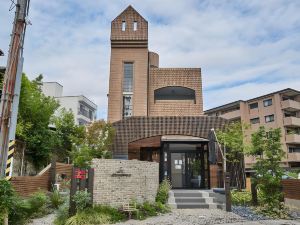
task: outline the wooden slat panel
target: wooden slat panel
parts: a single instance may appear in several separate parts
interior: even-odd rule
[[[40,190],[46,192],[50,190],[49,183],[50,176],[50,172],[48,168],[42,175],[32,176],[24,176],[12,177],[11,182],[14,188],[18,194],[24,197],[26,197]],[[56,163],[56,174],[66,174],[67,178],[71,178],[72,170],[72,165],[68,164],[58,163]]]
[[[300,180],[298,179],[290,179],[286,180],[282,180],[282,185],[283,189],[284,197],[287,198],[293,199],[300,200]]]

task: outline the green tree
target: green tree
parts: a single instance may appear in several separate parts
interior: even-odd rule
[[[104,121],[105,120],[100,120],[95,122],[94,122],[89,126],[87,128],[86,139],[86,143],[90,148],[92,152],[93,157],[96,158],[111,158],[112,156],[110,149],[112,145],[115,132],[114,129],[111,124]]]
[[[226,152],[227,170],[231,175],[231,185],[237,186],[238,190],[244,188],[245,184],[244,154],[246,153],[249,147],[244,140],[245,137],[244,132],[248,127],[247,125],[240,122],[234,122],[227,125],[224,130],[217,130],[217,136],[219,141],[222,146],[226,148]]]
[[[110,149],[112,145],[114,136],[114,129],[111,124],[104,121],[105,120],[101,120],[92,123],[92,124],[86,127],[86,134],[84,140],[80,139],[73,142],[73,146],[72,157],[74,165],[78,167],[85,168],[89,168],[92,158],[111,158],[112,156]]]
[[[48,163],[53,148],[56,144],[56,136],[54,132],[49,129],[50,120],[53,115],[55,111],[59,106],[58,102],[54,98],[50,97],[46,97],[41,91],[42,75],[39,75],[34,81],[30,81],[24,73],[22,78],[20,98],[18,118],[16,133],[17,138],[25,142],[26,143],[27,151],[28,155],[29,155],[34,166],[38,169]]]
[[[255,169],[256,173],[255,177],[255,181],[259,190],[261,194],[261,198],[263,207],[263,211],[272,212],[276,214],[280,213],[283,208],[281,202],[283,198],[281,190],[281,182],[283,171],[279,164],[284,156],[284,152],[281,145],[281,129],[279,128],[266,131],[265,127],[261,126],[258,131],[252,134],[252,146],[250,154],[256,158],[256,162],[253,168]]]
[[[53,117],[52,122],[55,126],[56,145],[55,148],[56,155],[58,156],[58,159],[64,159],[67,157],[69,157],[72,150],[73,143],[83,143],[86,134],[85,129],[85,127],[76,125],[75,122],[74,116],[71,110],[67,111],[64,107],[62,110],[61,108],[59,115]]]

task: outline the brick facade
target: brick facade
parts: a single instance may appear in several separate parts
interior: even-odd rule
[[[171,115],[176,116],[198,116],[203,114],[203,106],[201,72],[201,68],[150,68],[149,85],[149,94],[148,99],[149,103],[149,116],[167,116]],[[177,86],[189,88],[195,91],[196,101],[190,100],[164,100],[154,101],[154,90],[164,87],[168,87],[170,86]]]
[[[162,135],[184,135],[204,138],[208,139],[208,135],[211,128],[217,129],[221,129],[226,125],[227,120],[219,117],[197,116],[167,116],[163,117],[133,117],[129,118],[113,123],[113,125],[116,131],[113,147],[113,152],[114,156],[119,155],[128,155],[128,144],[131,142],[142,139]]]
[[[155,162],[149,162],[133,160],[98,159],[94,159],[92,162],[92,167],[95,171],[94,178],[94,183],[93,200],[95,204],[103,204],[118,207],[125,203],[128,203],[132,200],[136,200],[141,203],[145,201],[154,202],[159,184],[159,164]]]
[[[123,62],[134,62],[133,84],[134,82],[133,93],[133,116],[147,116],[147,100],[148,60],[148,52],[147,48],[137,48],[133,49],[123,48],[112,48],[111,52],[110,73],[109,85],[108,108],[108,121],[113,122],[118,121],[122,119],[123,93],[122,86],[123,88]]]

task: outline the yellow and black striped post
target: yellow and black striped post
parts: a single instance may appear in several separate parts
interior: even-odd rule
[[[6,167],[5,174],[5,178],[6,180],[10,180],[11,179],[12,171],[13,155],[15,151],[15,141],[13,140],[14,141],[10,141],[9,145],[9,149],[8,151]]]

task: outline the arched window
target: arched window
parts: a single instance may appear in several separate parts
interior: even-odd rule
[[[167,86],[169,87],[165,87],[154,90],[154,99],[155,101],[160,100],[191,100],[195,102],[193,103],[196,103],[195,92],[195,90],[189,88],[178,86]]]

